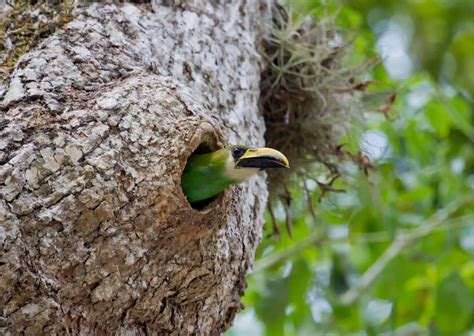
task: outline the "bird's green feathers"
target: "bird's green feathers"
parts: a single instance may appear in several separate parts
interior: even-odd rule
[[[229,157],[229,151],[225,149],[221,149],[212,153],[200,154],[195,154],[190,157],[183,172],[181,183],[183,191],[190,203],[199,201],[210,198],[224,190],[228,186],[236,182],[236,181],[226,176],[226,168]]]

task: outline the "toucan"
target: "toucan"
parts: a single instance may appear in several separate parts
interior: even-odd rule
[[[194,154],[189,157],[182,175],[181,184],[184,193],[190,203],[198,202],[209,199],[220,193],[229,186],[235,184],[240,183],[261,170],[269,168],[289,168],[289,163],[287,158],[280,152],[271,148],[255,148],[242,145],[232,145],[215,151],[210,153],[200,154]]]

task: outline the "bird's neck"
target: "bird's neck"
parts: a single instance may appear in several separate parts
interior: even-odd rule
[[[225,171],[225,175],[230,179],[234,181],[233,183],[238,183],[243,181],[247,179],[253,175],[259,172],[260,169],[256,168],[235,168],[235,161],[234,161],[231,156],[226,162]]]

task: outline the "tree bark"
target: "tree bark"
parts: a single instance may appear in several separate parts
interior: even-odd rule
[[[180,185],[180,177],[188,156],[199,146],[211,150],[232,142],[263,146],[264,121],[257,108],[261,63],[258,48],[268,4],[255,0],[215,1],[211,4],[205,0],[170,5],[153,3],[153,9],[127,4],[122,6],[97,4],[75,10],[73,21],[19,59],[11,76],[0,87],[3,100],[0,118],[0,334],[88,335],[103,334],[144,335],[148,334],[207,335],[221,334],[228,328],[241,305],[240,298],[245,287],[245,276],[252,264],[255,248],[261,236],[262,216],[267,196],[264,176],[260,175],[241,185],[230,188],[202,210],[193,209],[184,197]]]

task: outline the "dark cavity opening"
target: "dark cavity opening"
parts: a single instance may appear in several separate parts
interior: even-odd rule
[[[202,142],[191,154],[190,156],[197,154],[203,154],[210,153],[214,151],[219,149],[220,148],[213,143],[206,142]],[[189,203],[193,209],[200,211],[204,210],[208,206],[219,197],[223,193],[220,193],[216,195],[207,199],[202,200],[193,202],[189,202]],[[182,188],[184,194],[186,198],[187,198],[186,192],[185,194],[184,192],[184,188]],[[184,169],[186,169],[187,163],[186,161],[186,165]]]
[[[212,152],[218,149],[216,148],[211,148],[211,146],[209,143],[205,142],[203,142],[195,149],[191,155],[196,154],[204,154]]]

